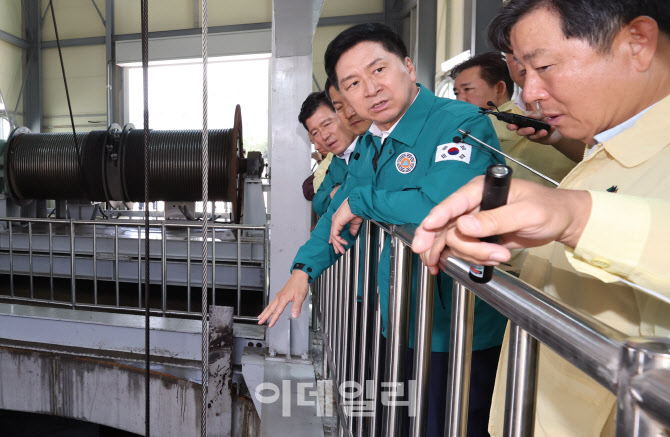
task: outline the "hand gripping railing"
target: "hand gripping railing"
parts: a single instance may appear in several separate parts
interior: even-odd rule
[[[341,436],[398,436],[403,434],[404,406],[409,404],[410,436],[425,435],[433,305],[433,281],[426,268],[422,268],[417,278],[411,278],[411,244],[415,227],[382,225],[366,222],[358,244],[362,245],[361,263],[352,262],[353,254],[358,254],[358,246],[349,252],[317,282],[319,326],[324,337],[324,377],[331,375],[337,387],[338,430]],[[518,279],[497,270],[489,284],[476,284],[468,278],[468,265],[460,260],[443,256],[439,267],[454,279],[452,310],[445,436],[466,436],[470,360],[475,295],[510,319],[510,346],[507,379],[504,436],[533,436],[538,343],[542,343],[570,362],[617,396],[616,437],[664,435],[670,425],[670,339],[631,339],[593,318],[574,311]],[[381,321],[376,275],[385,234],[391,234],[391,269],[386,357],[382,357],[380,349]],[[406,371],[411,283],[418,280],[417,294],[414,362],[408,403],[390,403],[387,389],[399,387],[407,378]],[[353,303],[358,281],[354,272],[361,273],[363,288],[359,304]],[[384,382],[380,382],[381,368],[385,363]]]

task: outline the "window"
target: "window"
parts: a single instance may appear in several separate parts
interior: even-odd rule
[[[0,140],[4,141],[8,138],[11,132],[11,125],[7,116],[7,115],[4,103],[0,103]]]
[[[266,156],[268,143],[269,95],[269,74],[271,53],[263,54],[227,56],[208,59],[208,129],[232,128],[235,108],[238,103],[242,110],[242,121],[243,143],[245,151],[259,151]],[[173,130],[202,129],[202,59],[188,59],[189,60],[154,61],[149,64],[149,106],[150,128],[156,130]],[[123,64],[127,69],[125,92],[127,107],[127,120],[138,128],[144,126],[143,75],[141,63]],[[215,202],[210,209],[215,217],[221,215],[225,218],[230,214],[231,206],[228,202]],[[153,209],[164,210],[164,202],[157,202]],[[196,202],[195,211],[202,212],[202,202]],[[133,209],[140,209],[140,205],[135,205]]]
[[[212,58],[208,59],[208,127],[212,129],[231,128],[233,123],[235,105],[239,103],[242,109],[243,135],[243,143],[246,151],[267,151],[268,133],[269,77],[270,54],[231,56]],[[149,72],[149,107],[150,125],[152,129],[167,130],[202,129],[202,67],[201,60],[159,61],[150,63]],[[143,127],[143,86],[141,65],[132,64],[128,69],[128,80],[126,92],[128,104],[128,121],[138,128]]]

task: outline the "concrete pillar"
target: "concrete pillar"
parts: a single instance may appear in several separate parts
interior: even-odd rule
[[[106,15],[105,13],[106,23],[105,43],[106,49],[106,84],[107,88],[106,92],[107,102],[107,124],[108,126],[117,121],[115,98],[116,98],[115,79],[116,66],[115,45],[113,41],[114,31],[114,0],[106,0]]]
[[[416,34],[417,47],[415,51],[415,57],[414,61],[417,69],[417,81],[433,92],[435,88],[436,58],[436,49],[437,43],[436,39],[437,25],[437,0],[418,0],[417,5],[417,17]]]
[[[288,279],[292,260],[298,249],[309,237],[311,204],[302,197],[301,183],[310,173],[310,146],[306,131],[297,120],[302,101],[312,90],[312,42],[323,0],[274,0],[273,5],[270,113],[271,145],[269,152],[271,182],[270,203],[271,207],[270,296],[271,301]],[[290,319],[291,305],[287,307],[275,327],[267,331],[268,346],[281,354],[301,355],[308,352],[309,332],[309,298],[303,304],[301,316],[297,320]]]
[[[472,56],[494,50],[488,38],[487,33],[488,24],[494,18],[502,4],[502,0],[473,0],[471,1],[465,1],[464,16],[464,49],[470,49]]]
[[[41,29],[40,2],[25,2],[25,28],[26,32],[25,36],[31,46],[24,50],[24,71],[27,71],[25,83],[23,112],[25,113],[23,125],[27,127],[34,133],[41,132],[42,122],[42,78]]]

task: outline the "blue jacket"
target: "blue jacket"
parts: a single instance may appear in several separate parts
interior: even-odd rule
[[[295,258],[293,267],[303,270],[313,279],[336,261],[337,257],[328,242],[332,215],[340,204],[348,197],[352,212],[364,218],[390,224],[419,224],[435,205],[476,176],[483,174],[488,166],[502,161],[494,153],[483,147],[453,143],[453,138],[459,135],[458,128],[470,130],[474,136],[499,149],[499,143],[489,118],[480,114],[475,106],[462,102],[437,97],[422,86],[418,96],[382,145],[380,138],[368,132],[361,138],[352,156],[345,181],[332,200],[329,208],[313,231],[310,239],[299,251]],[[475,323],[472,350],[481,350],[501,344],[506,322],[503,316],[478,299],[475,305]],[[448,276],[440,273],[436,288],[432,351],[443,352],[449,351],[449,337],[452,281]],[[390,238],[387,237],[378,268],[378,280],[383,322],[385,334],[388,317],[388,304],[390,249]],[[412,286],[410,329],[410,348],[413,344],[416,286],[415,282]],[[419,257],[415,255],[412,262],[414,274],[418,271]],[[345,229],[342,234],[352,244],[354,239]]]

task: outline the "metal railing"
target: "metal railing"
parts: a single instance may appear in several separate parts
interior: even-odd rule
[[[356,247],[352,248],[317,280],[314,289],[316,315],[324,346],[324,378],[332,378],[335,385],[339,436],[402,436],[403,422],[409,413],[410,436],[425,435],[433,307],[433,281],[426,267],[422,267],[418,277],[411,278],[411,243],[415,227],[408,226],[389,226],[366,222]],[[594,319],[566,307],[549,296],[518,279],[498,270],[488,284],[473,283],[468,276],[469,266],[461,260],[443,257],[439,267],[454,280],[452,299],[450,344],[445,435],[459,437],[466,435],[475,294],[510,320],[510,330],[504,436],[533,436],[538,348],[538,342],[543,343],[617,396],[616,437],[665,435],[670,425],[670,339],[632,339]],[[391,237],[391,269],[386,357],[380,356],[381,322],[379,298],[375,270],[384,242],[385,233]],[[411,283],[418,280],[415,325],[414,371],[411,380],[406,373]],[[382,387],[397,387],[407,380],[416,381],[409,388],[409,402],[382,403]],[[359,270],[363,276],[361,302],[357,304],[356,294]],[[386,367],[383,386],[380,377],[383,363]],[[359,257],[359,244],[363,246],[363,256]]]
[[[73,220],[38,218],[17,218],[1,217],[0,222],[0,259],[5,259],[0,267],[0,274],[9,275],[9,293],[0,295],[1,300],[80,308],[97,309],[135,313],[144,313],[142,286],[144,279],[143,223],[135,220]],[[153,315],[185,317],[200,317],[200,311],[191,307],[191,288],[200,289],[200,274],[193,273],[202,269],[200,246],[202,239],[201,223],[196,222],[152,221],[150,227],[152,284],[160,285],[160,302],[151,309]],[[269,285],[269,231],[267,226],[258,226],[211,223],[207,237],[211,244],[207,261],[212,304],[216,306],[217,286],[222,288],[221,280],[217,281],[217,271],[225,268],[229,278],[226,288],[235,288],[235,321],[256,321],[255,313],[244,314],[242,306],[244,281],[252,281],[250,287],[262,292],[262,305],[267,306]],[[186,304],[183,310],[168,309],[168,288],[171,284],[184,286]],[[137,304],[130,305],[126,296],[122,304],[120,289],[122,283],[137,283]],[[103,304],[99,302],[100,283],[113,284],[113,304]],[[69,299],[55,297],[55,278],[69,279]],[[35,280],[39,277],[49,278],[48,297],[37,297]],[[16,280],[20,276],[28,276],[27,296],[18,296]],[[92,285],[79,290],[77,286],[78,279],[91,281]],[[243,269],[263,270],[259,275],[243,275]],[[38,260],[42,261],[37,272],[35,267]],[[180,269],[172,273],[168,276],[170,268]],[[217,249],[223,252],[217,256]]]

